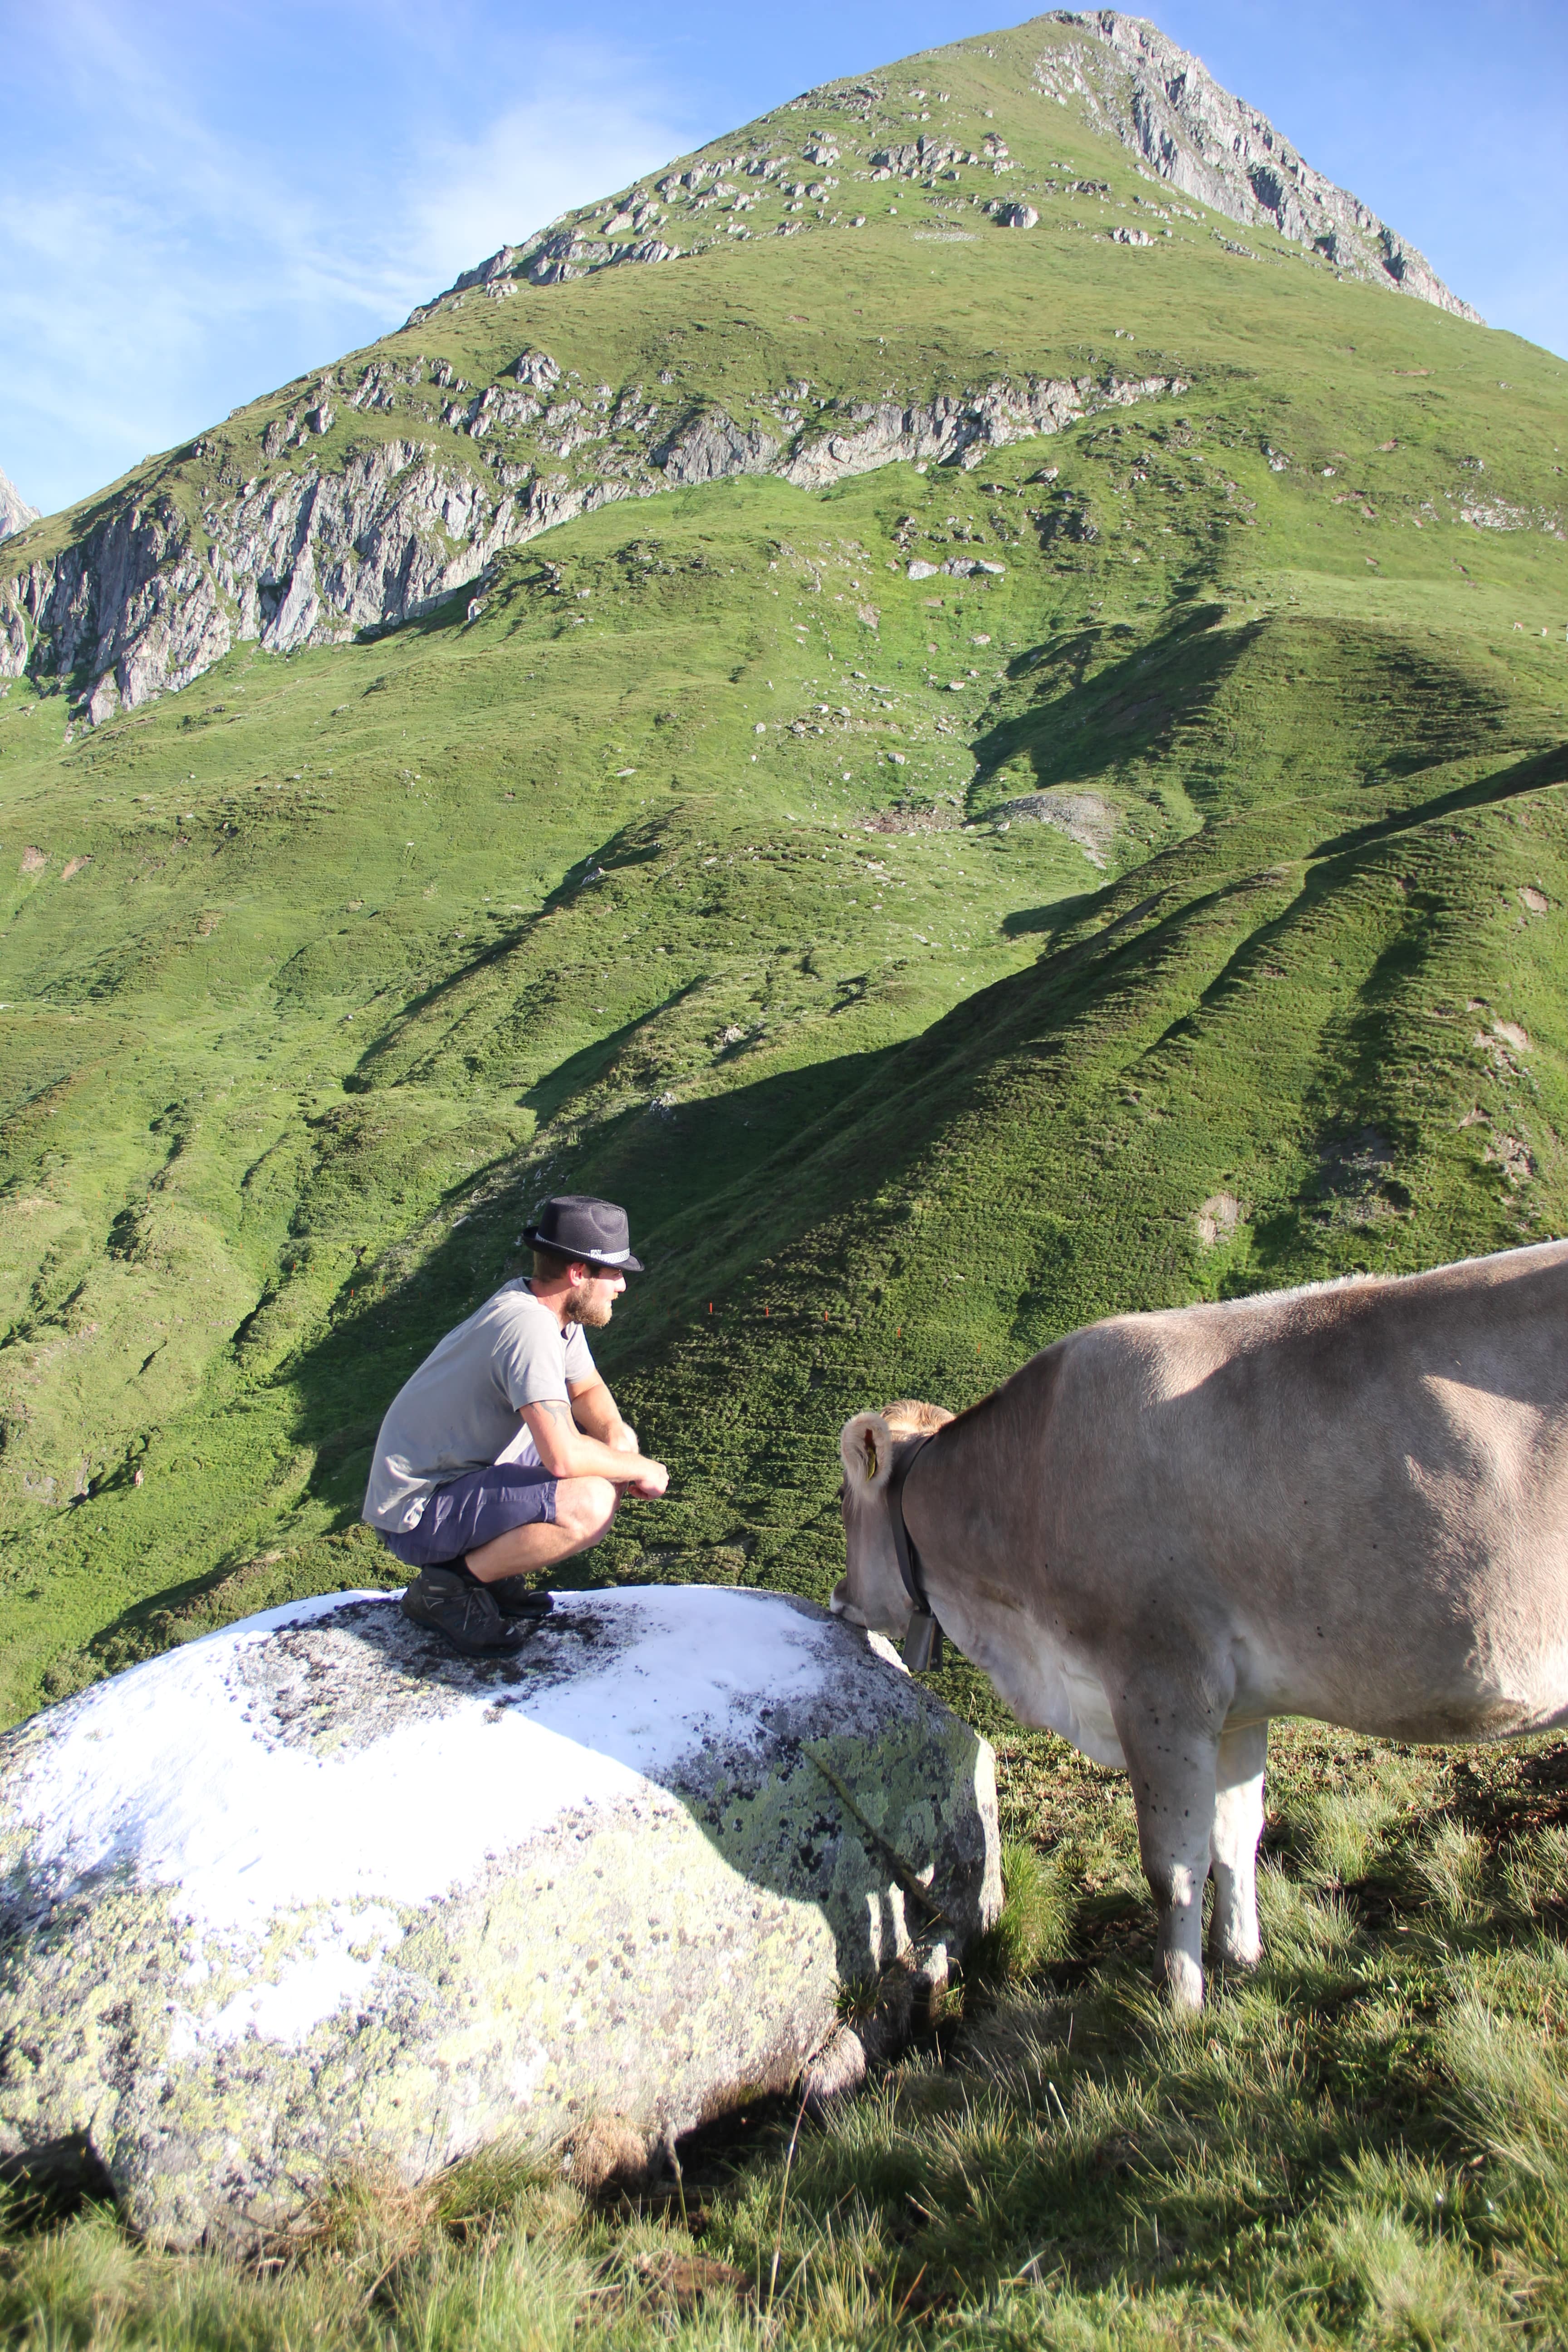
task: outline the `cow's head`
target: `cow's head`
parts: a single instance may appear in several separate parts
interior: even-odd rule
[[[832,1594],[831,1608],[855,1624],[900,1638],[907,1629],[912,1607],[898,1565],[889,1500],[889,1483],[900,1451],[952,1418],[948,1410],[916,1401],[900,1401],[881,1412],[861,1412],[846,1423],[839,1441],[844,1472],[841,1497],[847,1548],[847,1572]]]

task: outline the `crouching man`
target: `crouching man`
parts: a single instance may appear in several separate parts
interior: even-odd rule
[[[594,1363],[584,1331],[607,1325],[628,1273],[640,1273],[623,1208],[591,1196],[567,1195],[548,1200],[522,1236],[533,1251],[533,1276],[510,1281],[439,1343],[397,1393],[381,1425],[363,1514],[392,1552],[417,1573],[403,1596],[403,1611],[468,1655],[517,1648],[552,1603],[530,1580],[596,1544],[608,1530],[624,1493],[658,1498],[668,1485],[666,1466],[643,1455]]]

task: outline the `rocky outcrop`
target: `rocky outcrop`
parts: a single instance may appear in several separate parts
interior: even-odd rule
[[[982,462],[986,452],[1024,437],[1052,433],[1096,410],[1186,389],[1180,379],[1152,375],[1138,380],[1082,378],[1030,380],[1022,385],[998,383],[969,397],[943,396],[921,404],[886,403],[857,406],[848,424],[798,445],[777,470],[798,486],[815,488],[896,461],[959,464],[967,469]]]
[[[0,673],[73,680],[93,724],[188,684],[243,640],[282,653],[404,623],[472,584],[506,550],[613,500],[769,470],[812,488],[900,459],[974,466],[986,451],[1029,434],[1048,434],[1096,409],[1183,388],[1172,378],[1028,380],[921,403],[835,405],[807,424],[784,391],[743,423],[716,405],[670,417],[636,384],[589,392],[566,378],[552,355],[530,346],[482,389],[461,382],[447,364],[384,357],[317,384],[270,420],[261,440],[269,470],[251,480],[208,479],[198,529],[192,529],[181,467],[204,462],[200,443],[173,462],[174,480],[97,514],[80,539],[0,583]],[[367,415],[402,426],[389,438],[343,444],[346,426]]]
[[[15,534],[39,519],[39,511],[26,501],[4,472],[0,470],[0,540]]]
[[[779,441],[757,423],[743,431],[722,410],[713,409],[685,425],[652,455],[670,484],[680,486],[713,481],[737,475],[766,471],[778,453]]]
[[[340,470],[286,470],[206,510],[202,547],[169,499],[121,508],[59,555],[37,562],[0,592],[0,674],[83,677],[85,714],[93,723],[188,684],[244,639],[282,653],[415,618],[472,582],[502,550],[626,493],[620,483],[535,474],[514,491],[420,442],[395,440],[350,457]],[[514,394],[474,403],[469,429],[481,438]]]
[[[449,288],[412,311],[405,324],[416,327],[464,294],[475,290],[497,299],[506,297],[521,280],[539,287],[564,283],[613,265],[658,263],[679,257],[680,248],[646,232],[662,215],[645,201],[626,205],[605,225],[608,235],[586,232],[579,216],[571,216],[518,246],[504,246],[474,268],[460,274]]]
[[[116,2193],[135,2226],[167,2244],[250,2241],[295,2219],[343,2171],[415,2183],[485,2145],[510,2139],[552,2152],[582,2179],[645,2172],[683,2131],[771,2089],[828,2095],[864,2074],[866,2035],[839,2021],[852,1991],[860,2017],[899,2020],[1000,1906],[991,1750],[864,1635],[805,1601],[707,1588],[654,1588],[565,1596],[525,1650],[507,1659],[459,1661],[380,1594],[334,1595],[254,1618],[132,1670],[25,1724],[0,1750],[0,2154],[11,2174],[69,2174]]]
[[[1480,315],[1447,288],[1425,257],[1353,195],[1313,169],[1266,117],[1215,82],[1197,58],[1182,49],[1147,21],[1110,8],[1090,12],[1055,11],[1048,20],[1090,37],[1047,49],[1036,64],[1036,81],[1047,95],[1081,98],[1097,126],[1111,129],[1163,180],[1237,222],[1268,224],[1349,274],[1415,297],[1479,324]]]
[[[1105,854],[1115,838],[1116,813],[1100,793],[1056,789],[1024,794],[995,804],[974,822],[1006,829],[1014,824],[1041,823],[1060,832],[1080,847],[1090,863],[1103,869],[1107,861]]]

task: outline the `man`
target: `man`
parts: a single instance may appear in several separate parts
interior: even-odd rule
[[[624,1492],[654,1499],[668,1487],[666,1466],[641,1454],[589,1352],[584,1328],[607,1326],[628,1274],[645,1270],[631,1251],[625,1209],[592,1196],[566,1195],[549,1199],[522,1235],[533,1251],[532,1278],[510,1281],[441,1341],[397,1393],[381,1425],[363,1514],[398,1559],[419,1572],[401,1601],[405,1613],[470,1655],[516,1649],[552,1606],[548,1592],[531,1589],[530,1578],[592,1547],[606,1534]]]

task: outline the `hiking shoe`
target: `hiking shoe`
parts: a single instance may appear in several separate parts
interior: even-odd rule
[[[526,1619],[537,1622],[551,1613],[554,1605],[552,1594],[546,1590],[531,1587],[525,1577],[518,1576],[491,1582],[486,1589],[495,1602],[503,1618],[510,1620]]]
[[[405,1591],[400,1604],[404,1614],[417,1624],[437,1632],[462,1654],[475,1656],[513,1651],[525,1642],[533,1629],[532,1621],[521,1618],[504,1619],[488,1588],[465,1570],[446,1566],[426,1567]]]

